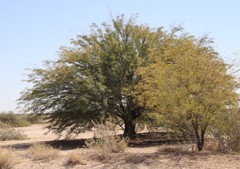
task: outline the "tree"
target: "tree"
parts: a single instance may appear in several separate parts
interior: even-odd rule
[[[135,136],[135,127],[138,118],[142,116],[144,109],[134,102],[134,96],[130,94],[134,87],[138,83],[139,79],[135,71],[138,67],[145,64],[148,59],[148,50],[159,44],[161,40],[165,35],[161,28],[155,29],[151,29],[147,26],[135,24],[133,16],[126,22],[123,16],[112,19],[111,24],[103,23],[100,27],[93,23],[90,35],[79,35],[76,40],[72,40],[73,47],[63,47],[60,51],[60,57],[55,61],[47,61],[44,68],[38,69],[33,69],[29,76],[28,82],[34,85],[21,93],[20,104],[24,105],[25,111],[32,112],[36,114],[45,114],[49,123],[48,128],[58,133],[67,130],[69,134],[83,132],[86,128],[91,127],[91,121],[103,121],[110,117],[116,121],[121,120],[124,124],[124,136],[132,138]]]
[[[227,65],[220,59],[218,55],[211,46],[208,38],[203,38],[199,40],[192,36],[181,34],[178,36],[175,34],[170,34],[164,48],[152,50],[150,55],[152,59],[151,64],[145,67],[140,67],[138,71],[142,78],[141,82],[135,87],[135,93],[138,103],[152,111],[155,119],[165,127],[174,131],[180,132],[186,136],[194,136],[198,150],[201,151],[203,148],[205,135],[208,128],[211,124],[216,123],[219,118],[229,109],[237,105],[237,100],[238,96],[236,92],[237,83],[233,75],[228,74],[228,70]]]

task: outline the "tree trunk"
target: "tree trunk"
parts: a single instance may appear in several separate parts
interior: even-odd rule
[[[134,122],[130,119],[126,119],[124,120],[125,126],[123,136],[126,137],[130,138],[131,139],[137,138],[136,137],[135,125]]]
[[[198,151],[202,151],[204,146],[204,133],[205,132],[201,131],[201,133],[200,137],[198,132],[194,134],[196,134],[196,140]]]
[[[198,128],[199,130],[199,125],[195,123],[193,123],[193,126],[195,134],[195,138],[198,150],[198,151],[202,151],[204,146],[204,142],[205,130],[207,129],[201,129],[200,134],[199,132]]]

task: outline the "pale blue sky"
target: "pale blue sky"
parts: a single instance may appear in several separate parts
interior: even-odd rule
[[[221,1],[217,0],[187,0],[183,1],[177,0],[121,0],[94,0],[37,0],[0,0],[0,101],[0,111],[15,111],[16,105],[16,101],[20,96],[20,92],[28,85],[21,80],[26,79],[26,73],[25,68],[31,68],[41,66],[43,60],[52,60],[57,58],[57,52],[60,46],[68,46],[71,38],[75,38],[77,34],[87,33],[92,22],[99,23],[110,20],[110,13],[114,16],[124,14],[128,17],[132,14],[138,13],[137,23],[146,24],[152,27],[164,26],[167,29],[174,25],[182,24],[186,31],[198,37],[204,34],[209,34],[215,41],[215,48],[223,58],[238,57],[231,54],[240,50],[240,1],[236,0]]]

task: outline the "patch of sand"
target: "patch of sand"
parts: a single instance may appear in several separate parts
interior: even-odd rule
[[[205,168],[212,169],[235,169],[240,168],[240,154],[215,154],[207,152],[190,154],[172,153],[157,152],[159,147],[149,147],[135,148],[131,147],[127,148],[124,153],[115,154],[111,154],[109,158],[104,161],[94,159],[93,156],[96,156],[96,151],[85,148],[75,149],[60,149],[60,157],[50,161],[32,161],[27,155],[27,148],[15,149],[14,150],[14,145],[29,144],[40,142],[56,140],[58,136],[52,133],[44,134],[49,130],[44,129],[44,125],[33,125],[29,127],[16,128],[21,130],[28,136],[29,140],[11,141],[1,141],[0,146],[4,147],[9,146],[13,146],[11,150],[15,153],[16,159],[16,163],[12,169],[63,169],[71,168],[76,169],[117,169],[115,168],[124,169],[167,169],[171,168],[176,169],[207,169]],[[87,165],[82,165],[70,166],[66,166],[67,154],[72,151],[80,151],[82,155],[82,158],[86,161]],[[93,132],[87,132],[79,135],[77,139],[90,138],[93,136]]]

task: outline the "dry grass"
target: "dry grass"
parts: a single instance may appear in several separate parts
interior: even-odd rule
[[[100,152],[102,152],[104,154],[113,153],[117,153],[124,152],[127,147],[127,143],[124,138],[121,138],[117,136],[113,137],[114,136],[110,136],[108,137],[104,137],[96,139],[92,139],[87,142],[86,143],[87,147],[97,150]]]
[[[220,152],[220,149],[218,141],[215,139],[206,139],[206,141],[204,145],[204,150],[210,151],[213,152]]]
[[[171,153],[182,152],[183,151],[183,147],[181,146],[169,146],[168,145],[160,147],[158,151],[161,152],[167,153]]]
[[[28,151],[28,156],[32,158],[32,160],[37,161],[37,160],[48,161],[55,159],[58,157],[59,157],[59,150],[53,148],[53,147],[43,144],[35,144],[29,148]]]
[[[81,153],[78,151],[76,150],[67,154],[67,160],[66,165],[74,166],[76,165],[80,165],[78,164],[83,165],[84,165],[88,164],[86,162],[82,157]]]
[[[5,149],[0,148],[0,169],[10,169],[14,166],[16,158],[13,154],[12,151]]]
[[[185,145],[179,144],[181,145],[164,145],[160,147],[159,148],[157,151],[157,153],[175,154],[192,154],[192,153],[197,151],[196,147],[195,146],[190,144],[189,145]]]
[[[99,124],[95,125],[95,139],[88,140],[86,143],[87,147],[88,147],[97,151],[97,152],[101,157],[102,160],[110,158],[110,153],[115,153],[124,152],[124,151],[127,147],[127,141],[123,138],[120,137],[116,135],[116,129],[111,126],[104,124]]]

